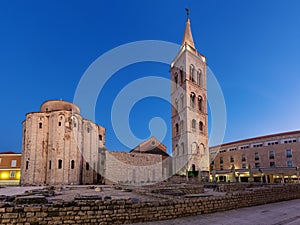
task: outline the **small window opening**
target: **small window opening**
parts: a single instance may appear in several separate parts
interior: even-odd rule
[[[62,160],[60,160],[62,159],[58,160],[58,169],[61,169],[62,167]]]
[[[75,161],[73,159],[71,162],[71,169],[74,169],[75,167]]]

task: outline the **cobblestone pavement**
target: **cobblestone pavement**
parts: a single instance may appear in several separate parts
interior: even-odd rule
[[[269,204],[227,211],[210,214],[188,217],[171,220],[159,221],[143,223],[136,223],[133,225],[202,225],[200,224],[209,225],[234,225],[232,224],[241,225],[300,225],[300,199],[288,201]]]

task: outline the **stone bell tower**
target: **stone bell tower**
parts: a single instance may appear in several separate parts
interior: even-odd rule
[[[200,176],[208,180],[209,172],[208,130],[207,98],[206,79],[206,58],[196,50],[192,35],[189,16],[187,12],[187,17],[181,49],[171,64],[170,72],[171,78],[172,123],[172,144],[173,166],[174,173],[181,174],[192,173],[196,176]]]

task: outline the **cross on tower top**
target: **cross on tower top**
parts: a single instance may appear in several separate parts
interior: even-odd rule
[[[185,8],[187,16],[188,19],[189,17],[189,12],[190,12],[189,8]]]

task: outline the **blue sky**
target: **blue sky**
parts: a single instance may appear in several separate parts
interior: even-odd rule
[[[300,81],[300,65],[299,61],[300,43],[300,1],[296,0],[281,1],[277,0],[212,0],[208,1],[200,0],[163,0],[151,0],[71,1],[21,1],[0,1],[0,19],[1,35],[0,54],[1,104],[0,151],[21,151],[21,124],[27,112],[38,111],[41,103],[50,99],[60,99],[72,101],[78,82],[90,64],[100,56],[109,50],[125,43],[142,40],[162,40],[181,44],[185,21],[185,6],[191,9],[191,23],[196,48],[207,57],[208,64],[219,81],[226,101],[227,115],[227,127],[224,142],[284,131],[296,130],[300,128],[298,99],[300,95],[299,85]],[[110,113],[113,100],[120,90],[130,82],[143,76],[156,75],[169,78],[169,66],[157,63],[139,63],[120,70],[111,78],[99,96],[96,112],[96,122],[107,128],[107,148],[117,150],[127,149],[118,141],[111,126]],[[163,142],[169,148],[171,142],[170,127],[170,105],[161,99],[148,98],[141,101],[132,109],[130,120],[132,131],[141,139],[149,137],[148,123],[151,118],[159,116],[165,120],[168,126],[168,133]]]

